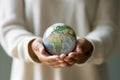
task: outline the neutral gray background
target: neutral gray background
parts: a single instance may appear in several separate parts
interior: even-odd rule
[[[11,61],[12,59],[5,53],[1,47],[0,45],[0,80],[9,80],[10,76],[11,65]],[[115,55],[108,61],[108,69],[110,80],[120,80],[120,50],[118,51],[117,51]]]

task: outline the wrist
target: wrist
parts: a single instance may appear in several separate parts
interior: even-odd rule
[[[80,58],[78,62],[76,63],[80,64],[85,63],[91,56],[93,51],[93,47],[92,43],[85,38],[78,38],[78,40],[80,40],[81,47],[82,49],[82,53]]]
[[[40,61],[36,55],[35,54],[32,48],[32,44],[35,39],[31,40],[28,44],[28,51],[30,56],[35,62],[40,63]]]

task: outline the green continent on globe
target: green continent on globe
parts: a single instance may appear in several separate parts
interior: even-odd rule
[[[61,50],[62,46],[62,42],[60,38],[59,37],[59,36],[54,35],[56,34],[51,34],[48,38],[48,43],[52,45],[53,45],[53,46],[57,53],[58,52]]]
[[[60,52],[62,48],[63,43],[66,39],[70,38],[72,40],[73,40],[75,35],[73,31],[72,29],[71,31],[71,28],[66,26],[66,25],[60,27],[59,26],[55,28],[53,32],[52,32],[48,38],[48,44],[49,42],[52,46],[53,44],[53,46],[56,51],[56,52]],[[69,38],[67,38],[67,37],[68,37]]]

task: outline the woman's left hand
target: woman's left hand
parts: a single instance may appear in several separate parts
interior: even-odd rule
[[[72,53],[71,51],[68,55],[64,54],[61,54],[60,57],[62,59],[69,65],[67,66],[71,66],[75,64],[76,63],[81,64],[79,63],[83,63],[91,56],[93,49],[93,44],[92,46],[91,41],[90,43],[87,39],[78,37],[77,39],[77,43],[76,48]]]

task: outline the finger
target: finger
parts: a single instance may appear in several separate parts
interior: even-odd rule
[[[45,53],[45,49],[41,48],[39,51],[40,53],[39,57],[41,61],[42,60],[43,63],[49,65],[50,66],[54,66],[58,65],[63,62],[64,62],[61,58],[60,60],[60,56],[56,55],[49,55],[46,51]]]
[[[44,62],[50,65],[57,65],[65,61],[61,60],[59,56],[58,55],[54,55],[52,56],[46,56],[42,57],[44,60]]]
[[[39,52],[40,54],[45,56],[49,56],[50,55],[46,52],[44,47],[39,47]]]
[[[48,62],[50,66],[55,67],[60,67],[58,68],[63,67],[67,67],[68,65],[68,63],[67,63],[62,59],[59,57],[61,56],[55,55],[51,56],[48,56],[50,57],[46,59],[48,59],[47,62]],[[63,54],[62,56],[61,54],[62,57],[67,56]]]
[[[75,62],[76,61],[72,58],[70,58],[69,56],[65,58],[65,63],[66,61],[69,65],[73,65]]]
[[[68,57],[73,59],[77,59],[82,55],[80,53],[76,52],[72,52],[68,55]]]
[[[60,63],[62,62],[52,62],[47,64],[50,65],[48,66],[55,68],[60,68],[70,66],[65,62]]]
[[[35,50],[35,54],[36,54],[38,58],[41,58],[42,55],[47,56],[49,54],[46,53],[44,48],[39,48],[36,52]]]
[[[66,62],[64,62],[60,63],[51,65],[52,67],[57,68],[61,68],[69,66]]]
[[[73,59],[74,63],[73,62],[69,63],[71,62],[67,62],[70,64],[73,64],[77,62],[79,61],[82,56],[83,55],[76,52],[72,52],[68,55],[68,59],[69,58]]]
[[[59,56],[55,55],[51,55],[53,56],[48,56],[46,59],[46,61],[51,63],[54,62],[59,62],[60,59]]]
[[[65,54],[61,54],[60,57],[63,61],[65,59],[67,55]]]

